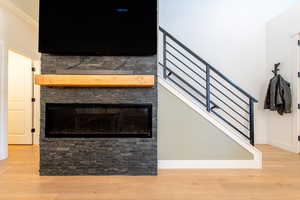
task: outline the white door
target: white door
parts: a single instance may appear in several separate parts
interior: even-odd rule
[[[32,135],[31,131],[32,127],[32,104],[31,100],[32,96],[32,60],[26,57],[16,53],[12,51],[9,51],[8,56],[8,144],[32,144]]]

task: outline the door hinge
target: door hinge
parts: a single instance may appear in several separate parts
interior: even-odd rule
[[[33,103],[37,101],[36,100],[35,98],[31,98],[33,99],[31,100]]]
[[[300,141],[300,136],[298,136],[298,141]]]
[[[35,72],[36,70],[36,68],[34,67],[32,67],[32,72]]]
[[[298,40],[298,46],[300,46],[300,40]]]
[[[34,129],[33,127],[31,130],[31,133],[35,133],[36,131],[35,127]]]

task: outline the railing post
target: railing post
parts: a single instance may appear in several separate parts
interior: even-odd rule
[[[163,32],[163,68],[164,66],[163,73],[163,78],[166,79],[167,79],[167,71],[166,66],[167,62],[166,57],[166,51],[167,51],[166,47],[167,49],[166,44],[166,38],[167,40],[166,35],[167,34]]]
[[[211,106],[210,93],[211,95],[210,88],[210,68],[207,64],[206,67],[206,103],[207,111],[210,112],[211,112]]]
[[[255,143],[255,139],[254,126],[254,102],[252,98],[251,97],[249,101],[249,105],[250,109],[249,107],[250,113],[249,111],[250,119],[250,142],[254,147]]]

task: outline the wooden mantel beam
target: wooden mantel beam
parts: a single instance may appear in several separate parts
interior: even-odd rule
[[[70,87],[153,87],[155,84],[155,79],[154,75],[53,75],[47,74],[49,75],[35,75],[35,84],[43,86]]]

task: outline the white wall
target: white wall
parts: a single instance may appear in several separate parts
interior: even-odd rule
[[[299,124],[300,120],[299,115],[299,111],[296,104],[300,103],[299,93],[300,89],[299,85],[300,83],[296,73],[300,71],[299,59],[300,55],[299,47],[297,44],[297,40],[299,40],[300,26],[300,2],[283,14],[271,20],[267,25],[267,59],[269,70],[271,70],[271,65],[277,62],[281,62],[280,72],[286,80],[292,83],[293,105],[293,113],[282,116],[277,115],[279,114],[268,112],[268,133],[269,143],[275,146],[294,152],[299,152],[297,137],[300,133]]]
[[[31,19],[30,19],[21,11],[17,9],[6,0],[0,0],[0,41],[3,41],[5,46],[4,51],[4,64],[0,70],[0,105],[0,142],[0,159],[7,157],[7,109],[7,63],[8,49],[11,49],[19,53],[27,56],[34,60],[39,60],[39,55],[37,52],[37,28]]]
[[[286,10],[298,0],[184,0],[160,0],[160,25],[183,42],[190,48],[240,86],[259,100],[259,104],[256,109],[256,136],[257,143],[267,143],[267,114],[263,109],[263,104],[265,96],[267,84],[270,73],[269,68],[266,68],[266,40],[265,27],[268,20]]]
[[[39,0],[8,0],[6,1],[11,1],[13,3],[19,8],[25,12],[31,17],[36,20],[38,19],[38,14]]]

